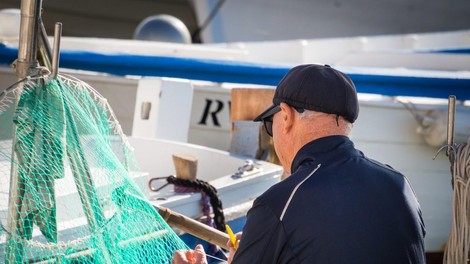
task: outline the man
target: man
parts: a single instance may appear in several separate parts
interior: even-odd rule
[[[356,89],[350,78],[343,73],[328,66],[314,65],[300,65],[290,70],[276,88],[272,106],[258,116],[254,121],[263,121],[267,133],[273,137],[275,150],[286,172],[291,174],[288,178],[273,186],[256,199],[247,216],[247,221],[236,252],[232,249],[231,262],[236,263],[421,263],[425,263],[424,237],[425,231],[419,204],[409,183],[403,175],[390,167],[368,158],[356,148],[348,136],[359,113]]]

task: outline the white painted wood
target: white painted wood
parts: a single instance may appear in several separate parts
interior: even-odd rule
[[[245,202],[253,201],[259,195],[271,186],[280,180],[280,175],[282,172],[282,167],[263,161],[256,161],[256,166],[260,169],[258,173],[246,177],[238,178],[231,177],[243,164],[246,157],[233,155],[225,151],[222,151],[202,146],[164,140],[130,137],[129,141],[134,148],[136,157],[139,162],[140,169],[149,173],[149,178],[173,175],[175,171],[172,161],[171,154],[178,153],[195,156],[198,160],[197,178],[211,183],[217,190],[225,208],[230,208]],[[158,193],[147,192],[150,200],[183,214],[192,217],[196,217],[200,215],[200,193],[178,194],[173,193],[173,186],[168,186]]]
[[[135,105],[132,136],[146,137],[173,140],[184,142],[188,142],[188,133],[191,109],[193,98],[193,87],[189,81],[181,80],[173,80],[162,78],[151,78],[148,77],[140,79],[137,91],[137,100]]]

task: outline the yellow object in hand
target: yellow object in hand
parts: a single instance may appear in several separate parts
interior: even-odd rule
[[[238,247],[237,239],[235,235],[229,226],[226,224],[225,226],[228,234],[229,236],[229,238],[234,248],[237,249]]]

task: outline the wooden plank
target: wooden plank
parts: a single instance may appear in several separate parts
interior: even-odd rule
[[[172,156],[175,167],[176,173],[176,177],[181,179],[188,180],[195,180],[197,176],[197,165],[198,161],[196,157],[192,155],[182,154],[173,154]]]
[[[270,88],[261,89],[261,88],[254,89],[246,88],[234,88],[231,92],[231,124],[235,121],[252,120],[260,113],[272,104],[272,100],[274,95],[274,89]]]
[[[240,88],[235,88],[231,90],[231,115],[232,133],[231,150],[235,150],[238,144],[239,146],[241,141],[251,138],[249,135],[238,135],[235,133],[246,133],[250,129],[240,129],[239,127],[235,127],[238,121],[251,121],[272,104],[272,100],[275,90],[271,88],[260,89]],[[265,131],[263,127],[260,124],[256,142],[253,142],[258,146],[251,146],[255,149],[247,149],[243,151],[238,150],[239,153],[256,153],[253,158],[261,159],[265,159],[273,163],[280,164],[279,160],[274,150],[272,139]]]

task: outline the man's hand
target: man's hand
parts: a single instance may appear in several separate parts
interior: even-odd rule
[[[207,264],[206,254],[202,245],[198,244],[195,248],[194,250],[179,250],[175,251],[175,252],[172,259],[172,264]]]
[[[228,260],[228,264],[230,264],[232,261],[236,251],[235,247],[236,246],[232,244],[231,241],[228,241],[227,246],[228,246],[230,251],[229,253]],[[236,243],[237,244],[236,247],[238,248],[239,241],[242,235],[242,232],[237,232],[239,233],[235,234],[236,238],[237,238]]]

